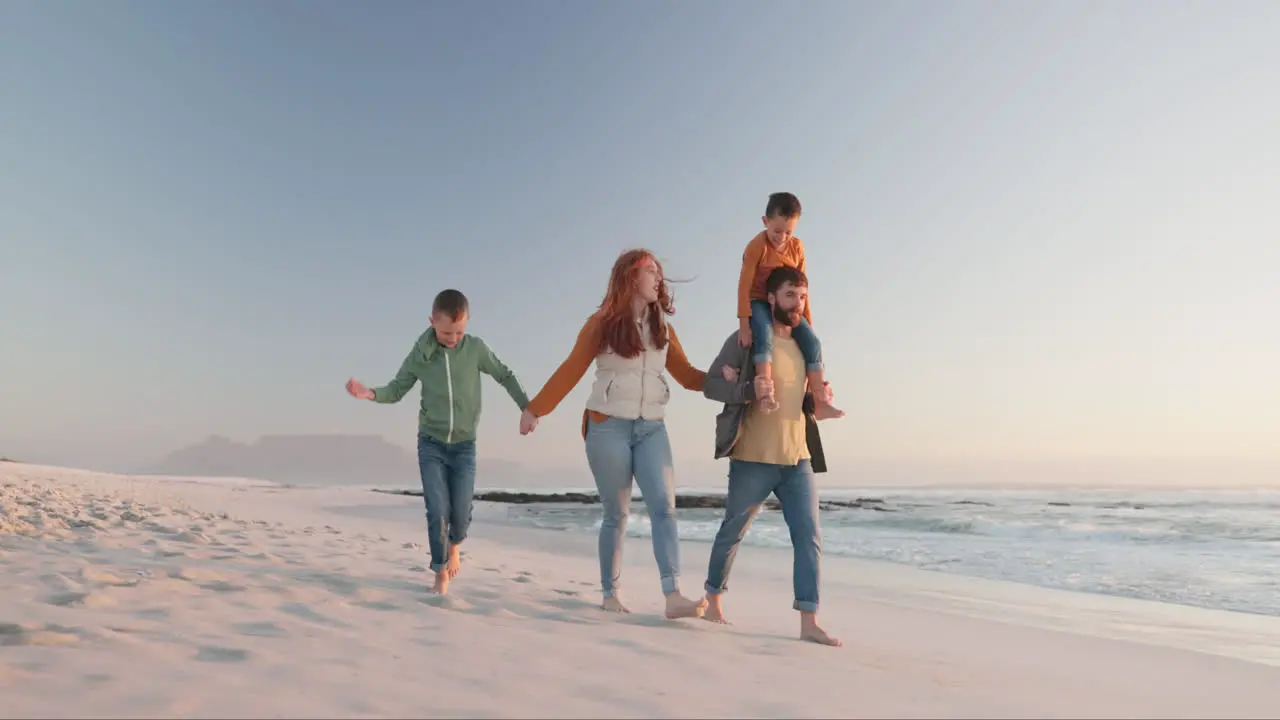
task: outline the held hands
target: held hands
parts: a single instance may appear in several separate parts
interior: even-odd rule
[[[740,327],[738,333],[738,340],[741,347],[750,347],[753,340],[753,335],[748,321],[744,319],[740,321]]]
[[[349,394],[357,399],[370,400],[374,400],[375,396],[374,392],[352,377],[346,384],[346,389]]]
[[[538,423],[538,417],[528,410],[524,410],[520,417],[519,430],[521,435],[527,435],[534,431]]]

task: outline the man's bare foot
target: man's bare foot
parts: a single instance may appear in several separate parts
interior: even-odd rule
[[[822,645],[834,647],[841,647],[843,644],[841,640],[830,635],[823,629],[815,625],[801,633],[801,639],[805,641],[816,643]]]
[[[460,546],[455,544],[450,546],[446,569],[451,580],[456,577],[460,568]]]
[[[812,613],[801,613],[801,627],[800,638],[804,641],[811,642],[822,645],[834,647],[841,647],[843,644],[841,640],[830,635],[817,624],[816,619],[816,615]]]
[[[814,416],[816,420],[835,419],[840,418],[845,416],[845,412],[827,403],[820,403],[815,405],[815,409]]]
[[[676,591],[666,596],[665,618],[670,619],[676,619],[701,616],[707,605],[706,598],[696,601],[685,597]]]
[[[702,619],[719,624],[730,625],[724,614],[722,602],[719,595],[707,595],[703,601],[707,603],[707,607],[702,617]]]
[[[604,598],[601,606],[603,610],[623,614],[628,614],[631,612],[621,601],[616,595]]]
[[[450,578],[447,568],[436,573],[432,592],[439,595],[443,595],[447,594],[448,588],[450,582]]]

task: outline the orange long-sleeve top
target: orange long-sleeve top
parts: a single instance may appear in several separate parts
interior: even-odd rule
[[[583,377],[601,351],[602,341],[602,320],[596,313],[588,319],[581,330],[570,353],[527,406],[527,410],[537,417],[542,417],[551,413]],[[667,324],[668,344],[665,368],[680,385],[692,391],[702,392],[706,377],[705,372],[692,366],[673,327]],[[606,418],[604,414],[584,409],[583,424],[583,434],[585,438],[588,419],[598,422]]]
[[[782,266],[794,267],[803,273],[807,272],[804,246],[800,239],[794,236],[781,248],[777,248],[769,241],[765,232],[761,231],[747,245],[744,251],[738,290],[738,318],[743,319],[750,318],[751,314],[750,304],[752,300],[767,300],[767,294],[765,290],[766,280],[773,269]],[[803,315],[810,325],[812,324],[811,300],[805,304]]]

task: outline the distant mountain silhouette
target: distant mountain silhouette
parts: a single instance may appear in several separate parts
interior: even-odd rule
[[[215,477],[244,477],[284,483],[314,485],[375,485],[390,488],[420,488],[416,453],[376,435],[332,435],[289,435],[265,436],[252,444],[239,443],[221,436],[210,436],[201,443],[173,452],[158,464],[143,469],[141,473],[159,475]],[[575,486],[590,483],[590,476],[567,478],[563,471],[532,471],[515,462],[480,457],[477,484],[482,487]]]

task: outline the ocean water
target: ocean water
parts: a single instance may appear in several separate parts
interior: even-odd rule
[[[1069,590],[1131,597],[1201,607],[1280,616],[1280,491],[1012,490],[825,490],[822,500],[872,500],[859,508],[823,510],[824,553],[894,562],[925,569]],[[600,505],[511,505],[510,519],[544,528],[593,534],[600,527]],[[722,516],[722,509],[678,510],[682,541],[711,542]],[[746,545],[791,547],[781,512],[763,510],[747,534]],[[633,501],[628,536],[649,536],[651,530],[641,501]]]

